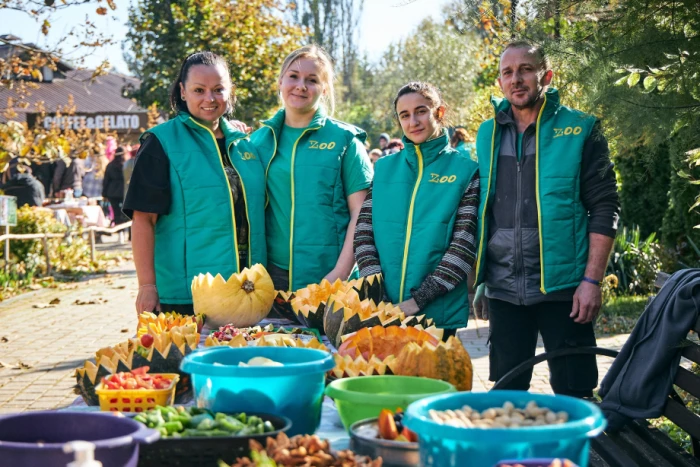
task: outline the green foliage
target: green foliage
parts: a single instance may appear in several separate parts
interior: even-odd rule
[[[631,333],[639,318],[643,312],[649,299],[646,294],[641,296],[608,296],[603,302],[597,324],[596,332],[600,334],[621,334]]]
[[[12,233],[19,234],[48,233],[64,233],[68,230],[65,225],[57,221],[51,211],[35,209],[26,205],[18,209],[17,214],[17,226],[12,228]],[[27,264],[31,271],[41,264],[43,260],[43,245],[41,240],[15,240],[10,243],[10,254],[15,257],[17,262]],[[60,239],[48,239],[49,250],[55,250],[60,243]]]
[[[620,185],[619,195],[624,220],[626,224],[639,226],[641,235],[645,237],[660,230],[668,205],[668,194],[670,185],[671,169],[668,146],[662,145],[652,148],[644,146],[619,153],[615,161],[615,166],[619,175]]]
[[[452,124],[459,125],[469,120],[468,108],[474,93],[469,83],[476,77],[476,52],[479,46],[477,36],[473,34],[461,35],[431,19],[426,19],[405,40],[390,46],[376,67],[361,64],[358,79],[361,84],[356,87],[353,101],[339,104],[337,117],[361,126],[370,131],[371,142],[375,143],[380,132],[386,131],[397,136],[401,132],[394,118],[393,100],[399,88],[410,81],[426,81],[438,87],[451,112]]]
[[[662,230],[665,243],[669,245],[678,245],[680,249],[679,255],[689,261],[691,266],[700,264],[700,255],[694,255],[690,248],[689,241],[700,245],[700,230],[693,228],[700,223],[700,213],[693,209],[699,191],[698,186],[688,182],[689,180],[700,178],[700,167],[696,166],[688,167],[688,151],[700,147],[700,136],[697,125],[700,124],[700,114],[692,124],[685,126],[675,134],[671,141],[670,148],[670,163],[673,169],[670,182],[669,199],[669,207],[663,220]]]
[[[654,292],[654,282],[658,273],[662,268],[663,258],[666,253],[656,239],[656,234],[652,233],[647,238],[642,238],[639,227],[635,226],[632,230],[625,227],[619,230],[614,243],[612,255],[608,264],[606,274],[614,274],[620,283],[616,291],[621,295],[647,295]]]
[[[249,122],[265,117],[277,103],[276,85],[279,68],[286,55],[302,44],[303,31],[283,18],[284,8],[281,0],[176,0],[165,2],[158,0],[140,0],[129,9],[128,33],[125,42],[131,51],[124,54],[129,68],[141,81],[141,87],[132,95],[145,107],[154,103],[161,109],[169,109],[169,89],[176,79],[182,62],[189,54],[203,50],[209,50],[222,56],[228,61],[238,100],[236,117]]]

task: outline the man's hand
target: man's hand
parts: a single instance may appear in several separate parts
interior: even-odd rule
[[[600,287],[588,282],[581,282],[577,288],[573,300],[573,306],[570,316],[576,323],[583,324],[588,323],[594,320],[598,314],[602,303],[602,295]]]
[[[406,316],[412,316],[418,313],[420,310],[414,298],[412,298],[402,302],[398,304],[399,308],[403,311]]]
[[[144,312],[161,311],[158,292],[155,286],[146,286],[139,289],[136,301],[136,306],[137,316]]]
[[[485,320],[489,320],[488,305],[488,300],[485,294],[485,286],[486,285],[482,284],[478,286],[474,295],[473,304],[475,315],[477,319]]]

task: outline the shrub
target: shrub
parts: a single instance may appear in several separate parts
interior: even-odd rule
[[[606,274],[614,274],[620,283],[615,293],[622,295],[647,295],[654,292],[654,282],[664,263],[664,259],[668,254],[656,239],[655,232],[642,240],[639,227],[635,226],[632,230],[624,227],[619,231],[614,242],[613,251],[607,267]]]

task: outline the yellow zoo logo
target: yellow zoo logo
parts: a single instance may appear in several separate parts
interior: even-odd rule
[[[456,175],[444,176],[440,176],[440,174],[435,173],[431,173],[430,176],[431,176],[430,183],[452,183],[457,179]]]
[[[335,148],[336,144],[335,142],[325,143],[320,143],[319,145],[319,142],[315,140],[310,140],[310,149],[317,149],[324,150],[328,149],[329,150]]]
[[[555,133],[554,138],[557,138],[563,136],[568,136],[572,134],[574,135],[578,135],[582,132],[582,128],[579,126],[574,127],[558,128],[554,128]]]
[[[242,161],[243,160],[252,160],[256,159],[256,156],[253,154],[249,152],[245,152],[241,154]]]

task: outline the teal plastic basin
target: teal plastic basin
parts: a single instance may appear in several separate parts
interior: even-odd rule
[[[286,432],[290,435],[314,433],[319,426],[325,381],[325,373],[334,367],[335,363],[330,353],[314,349],[275,347],[247,347],[241,348],[219,347],[195,352],[185,357],[181,365],[182,370],[191,374],[196,405],[218,412],[261,412],[288,417],[292,422],[292,428]],[[254,357],[265,357],[284,365],[280,367],[263,366],[241,367],[236,365],[247,362]]]
[[[333,398],[341,419],[346,430],[357,421],[372,418],[377,418],[382,409],[389,409],[394,411],[399,407],[404,410],[413,402],[432,395],[450,393],[456,390],[452,384],[439,380],[421,377],[376,375],[346,378],[335,380],[326,389],[326,395]]]
[[[590,439],[601,433],[606,426],[606,421],[600,409],[590,402],[566,396],[529,393],[525,391],[493,391],[485,393],[458,393],[427,398],[409,405],[403,424],[418,434],[421,466],[449,466],[492,467],[504,459],[567,458],[581,467],[588,467]],[[529,401],[534,401],[540,406],[556,411],[566,411],[569,415],[569,421],[563,424],[533,427],[493,429],[475,428],[461,428],[438,424],[429,417],[428,413],[430,409],[438,410],[457,409],[466,405],[481,411],[490,408],[500,407],[507,401],[512,402],[516,408],[524,408]]]

